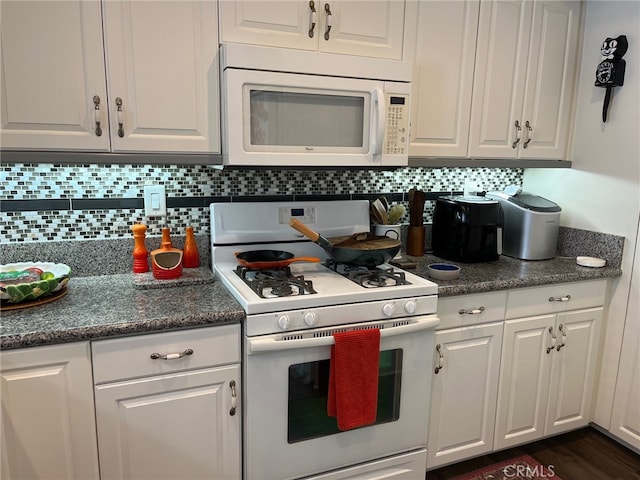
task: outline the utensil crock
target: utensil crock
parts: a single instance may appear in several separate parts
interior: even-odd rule
[[[179,278],[182,273],[182,260],[183,254],[182,250],[171,248],[161,248],[151,252],[151,256],[152,272],[155,279],[163,280]]]

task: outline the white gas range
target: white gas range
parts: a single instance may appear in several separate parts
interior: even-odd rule
[[[245,420],[244,443],[244,479],[322,478],[330,470],[335,479],[341,478],[340,469],[352,475],[355,467],[367,472],[377,464],[382,471],[392,465],[402,465],[403,471],[424,472],[426,459],[427,413],[432,362],[433,331],[436,325],[437,284],[387,264],[364,267],[334,265],[330,254],[317,244],[306,239],[289,226],[290,217],[297,218],[328,238],[369,231],[369,203],[365,201],[332,201],[328,202],[285,202],[220,203],[211,205],[212,262],[216,276],[239,302],[247,315],[243,328],[243,395]],[[380,382],[391,382],[379,402],[376,424],[349,431],[339,431],[326,414],[327,376],[333,333],[347,329],[380,328],[381,352]],[[239,265],[236,252],[267,251],[289,252],[294,257],[318,257],[320,262],[295,262],[274,271],[249,268]]]

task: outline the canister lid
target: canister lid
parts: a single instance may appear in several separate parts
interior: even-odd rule
[[[482,196],[452,196],[450,197],[445,197],[456,203],[469,204],[490,205],[499,203],[494,199]]]
[[[508,201],[523,208],[534,211],[541,212],[560,212],[561,210],[560,206],[551,201],[539,196],[523,192],[513,196],[509,197]]]

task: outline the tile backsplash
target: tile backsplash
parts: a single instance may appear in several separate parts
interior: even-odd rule
[[[161,227],[167,226],[177,231],[190,224],[201,234],[209,233],[209,204],[218,201],[255,201],[348,198],[365,198],[384,193],[392,202],[406,202],[406,193],[412,186],[433,194],[432,199],[439,195],[462,191],[466,180],[474,180],[481,191],[500,190],[509,184],[522,184],[522,169],[497,168],[403,168],[392,170],[337,170],[215,169],[207,166],[105,165],[12,164],[3,166],[0,182],[0,243],[111,239],[131,237],[130,224],[141,221],[149,226],[148,236],[159,236]],[[163,185],[166,191],[168,212],[167,219],[145,217],[143,205],[143,189],[144,185]],[[427,202],[424,222],[431,222],[432,202]]]

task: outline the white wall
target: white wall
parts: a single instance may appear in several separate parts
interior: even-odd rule
[[[562,208],[561,225],[619,235],[626,237],[622,268],[624,276],[612,282],[612,293],[602,355],[602,364],[595,416],[596,423],[608,429],[626,310],[629,295],[631,272],[640,214],[640,1],[588,0],[586,4],[583,47],[579,74],[572,159],[573,168],[569,170],[526,170],[524,174],[524,189],[546,197],[560,204]],[[614,89],[607,122],[602,124],[601,115],[605,89],[594,86],[596,68],[601,59],[600,46],[605,38],[621,35],[628,35],[629,49],[625,56],[626,70],[624,87]],[[630,301],[638,301],[639,292],[632,292]]]

